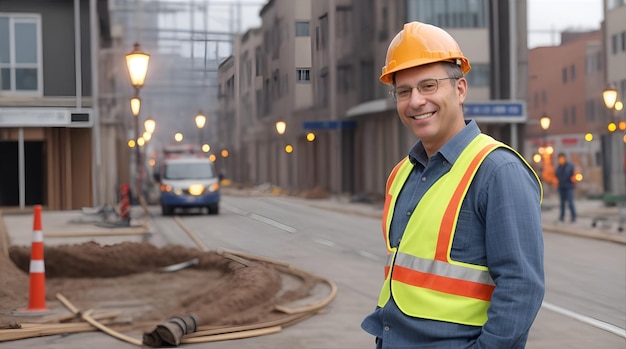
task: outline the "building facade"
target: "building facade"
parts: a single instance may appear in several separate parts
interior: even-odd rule
[[[101,178],[100,135],[97,97],[99,89],[99,68],[98,51],[111,45],[107,4],[105,0],[60,1],[50,2],[23,0],[7,0],[0,3],[0,165],[3,170],[0,176],[0,206],[28,206],[39,204],[51,209],[74,209],[90,205],[99,199]]]
[[[598,194],[604,191],[602,171],[602,144],[607,132],[606,127],[609,121],[609,114],[604,106],[600,92],[604,84],[604,57],[602,49],[602,34],[600,30],[588,32],[563,32],[560,46],[534,47],[529,53],[529,98],[528,102],[529,122],[525,157],[535,165],[537,171],[543,179],[547,191],[553,190],[556,184],[555,171],[558,153],[565,153],[585,179],[576,186],[578,194]],[[539,119],[545,116],[551,118],[548,129],[542,130]],[[533,159],[536,154],[542,155]]]
[[[291,2],[274,0],[268,1],[260,13],[263,20],[257,58],[261,63],[256,76],[258,126],[254,126],[258,139],[267,138],[254,146],[246,146],[245,173],[230,173],[233,180],[250,180],[251,184],[270,183],[299,191],[320,187],[334,194],[348,194],[377,199],[382,197],[387,176],[392,167],[405,156],[416,139],[404,127],[395,113],[395,104],[388,94],[389,88],[378,81],[389,43],[405,22],[416,20],[441,26],[456,38],[473,67],[467,78],[470,84],[467,114],[478,122],[482,130],[522,151],[527,118],[526,109],[527,79],[526,2],[485,0],[473,1],[448,1],[445,6],[422,0],[324,0]],[[278,137],[273,125],[278,120],[287,121],[287,131]],[[291,144],[292,153],[287,153],[283,147]],[[242,131],[248,126],[241,124]]]

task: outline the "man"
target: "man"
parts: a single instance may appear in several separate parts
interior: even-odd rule
[[[563,153],[558,153],[558,166],[556,170],[556,175],[558,182],[558,188],[560,203],[560,212],[559,221],[563,222],[564,220],[566,205],[569,207],[570,213],[570,218],[571,222],[576,222],[576,211],[574,203],[574,190],[575,186],[574,183],[575,170],[573,165],[567,161],[567,156]]]
[[[530,328],[540,307],[544,293],[543,246],[540,203],[542,198],[541,184],[533,170],[513,149],[481,133],[475,121],[465,122],[462,107],[467,95],[468,85],[464,76],[470,69],[469,60],[464,56],[455,40],[446,31],[431,25],[414,22],[406,24],[389,45],[380,81],[392,86],[398,114],[404,125],[416,135],[418,139],[407,155],[393,170],[388,178],[383,218],[383,229],[388,255],[384,282],[375,311],[363,320],[361,327],[376,338],[376,348],[498,348],[524,348]]]

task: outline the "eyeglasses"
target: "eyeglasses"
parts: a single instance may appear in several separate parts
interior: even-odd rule
[[[461,78],[459,77],[448,77],[446,78],[433,78],[422,80],[415,87],[405,86],[400,86],[395,88],[390,91],[390,93],[395,100],[401,101],[410,98],[413,88],[415,88],[423,95],[427,95],[434,94],[438,89],[439,82],[445,80],[456,80]]]

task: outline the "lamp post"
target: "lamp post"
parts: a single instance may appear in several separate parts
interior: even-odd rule
[[[197,115],[195,117],[195,122],[196,126],[198,129],[198,135],[199,149],[202,150],[202,141],[203,143],[202,134],[202,130],[204,127],[206,123],[206,117],[207,116],[203,115],[202,111],[199,111]]]
[[[602,91],[603,101],[606,107],[611,113],[611,121],[607,128],[610,133],[610,161],[606,162],[609,168],[610,176],[605,174],[604,178],[610,181],[609,191],[614,195],[624,195],[626,191],[625,187],[623,163],[624,149],[624,145],[625,139],[619,134],[615,132],[618,127],[615,121],[615,116],[616,112],[623,107],[623,103],[617,100],[618,95],[618,91],[610,85]]]
[[[131,111],[134,117],[134,136],[136,143],[139,138],[139,124],[138,117],[140,110],[141,101],[139,98],[139,90],[144,84],[149,62],[150,56],[142,51],[141,51],[139,43],[136,42],[133,47],[133,50],[125,56],[128,71],[131,83],[135,91],[134,95],[131,99]],[[141,163],[139,146],[136,144],[135,156],[136,155],[137,178],[136,183],[136,194],[138,198],[141,194],[141,186],[143,174]]]
[[[279,136],[284,134],[286,132],[286,128],[287,126],[286,122],[280,120],[275,123],[275,127],[277,132]],[[280,181],[281,176],[281,168],[280,164],[282,156],[282,151],[278,150],[277,165],[277,181],[279,186],[280,186],[281,179]],[[279,143],[278,149],[281,149],[280,145]]]
[[[542,146],[543,152],[540,152],[542,159],[543,157],[542,176],[543,180],[549,183],[553,183],[555,178],[554,173],[554,169],[551,160],[551,155],[552,151],[548,145],[547,132],[550,126],[551,122],[550,117],[545,114],[539,120],[541,127],[543,131],[543,142]]]
[[[544,114],[540,119],[540,125],[543,131],[544,140],[543,145],[545,147],[547,147],[547,131],[550,126],[551,120],[548,116]]]

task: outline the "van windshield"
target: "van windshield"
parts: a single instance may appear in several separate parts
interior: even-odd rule
[[[208,163],[175,163],[173,164],[167,164],[165,168],[164,178],[169,179],[203,179],[216,177],[215,176],[212,165]]]

